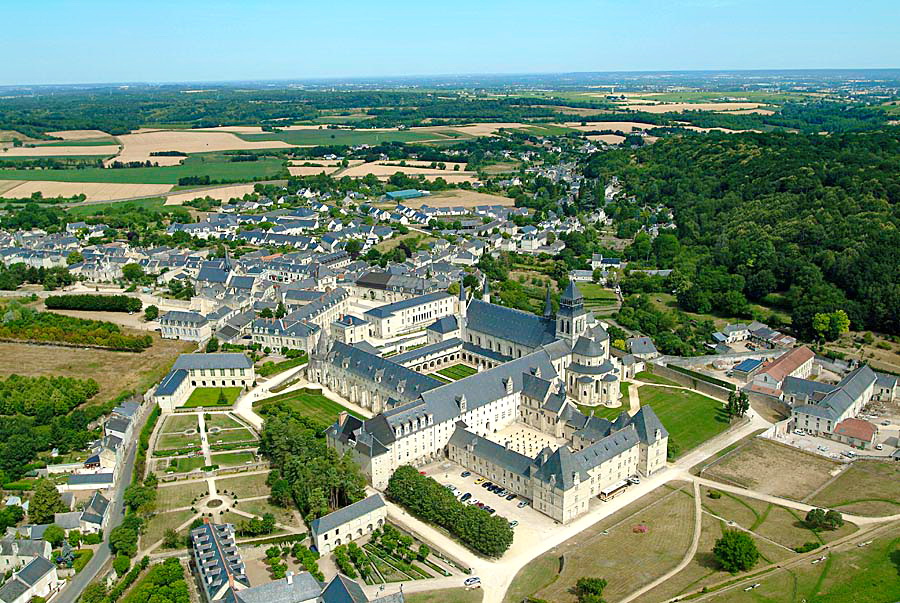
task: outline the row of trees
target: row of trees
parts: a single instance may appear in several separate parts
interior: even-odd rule
[[[135,297],[119,295],[79,294],[77,295],[68,295],[48,296],[45,300],[45,304],[48,309],[61,309],[118,312],[139,312],[142,306],[141,300]]]
[[[422,475],[412,466],[402,466],[395,471],[389,481],[386,493],[390,499],[403,506],[418,518],[438,525],[446,529],[468,547],[478,552],[491,557],[499,557],[511,546],[513,539],[513,531],[504,517],[489,514],[482,510],[462,503],[454,497],[452,493],[432,478]]]
[[[110,322],[91,320],[67,316],[50,312],[40,312],[12,301],[0,317],[0,338],[19,340],[57,342],[80,345],[90,345],[114,350],[138,352],[152,346],[152,337],[148,335],[125,335],[120,327]]]

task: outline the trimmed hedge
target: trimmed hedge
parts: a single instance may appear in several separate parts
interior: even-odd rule
[[[45,304],[48,309],[86,310],[97,311],[124,312],[139,312],[142,307],[141,299],[124,295],[78,294],[76,295],[68,295],[48,296],[45,300]]]

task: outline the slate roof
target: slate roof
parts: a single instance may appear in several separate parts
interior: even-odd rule
[[[425,345],[416,349],[392,356],[390,360],[399,364],[403,364],[428,355],[457,347],[461,347],[462,341],[455,337],[448,340]]]
[[[335,511],[329,514],[316,519],[310,522],[310,529],[314,534],[318,534],[330,531],[355,519],[361,517],[378,509],[387,506],[380,494],[373,494],[373,495]]]
[[[324,585],[317,580],[308,572],[301,572],[292,576],[290,585],[285,578],[238,591],[235,594],[237,603],[294,603],[316,599],[322,592]]]
[[[466,324],[469,331],[479,332],[512,342],[533,349],[550,343],[556,340],[556,326],[555,321],[540,317],[530,313],[474,299],[469,304],[466,316]]]
[[[19,556],[23,557],[44,556],[50,554],[50,546],[48,542],[43,540],[29,539],[3,538],[0,542],[0,555],[5,556]]]
[[[836,387],[835,385],[794,377],[786,377],[781,388],[782,392],[786,394],[791,394],[798,397],[812,398],[817,394],[825,394],[833,391]]]
[[[77,474],[69,476],[67,482],[70,485],[95,485],[101,486],[113,484],[114,479],[114,473],[97,473],[95,474]]]
[[[630,352],[634,355],[651,354],[655,354],[659,352],[650,338],[644,336],[642,337],[632,337],[627,340]]]
[[[349,345],[336,341],[332,346],[327,357],[328,361],[337,366],[341,366],[353,374],[374,382],[380,378],[380,387],[397,390],[402,381],[404,392],[398,392],[398,396],[402,396],[408,399],[414,399],[424,392],[438,387],[443,384],[434,378],[423,375],[394,362]]]
[[[165,396],[174,394],[177,389],[188,375],[187,369],[173,369],[160,383],[153,394],[156,396]]]
[[[474,454],[510,472],[521,475],[526,475],[533,462],[531,458],[469,431],[462,427],[457,427],[451,436],[449,444],[465,449],[471,447]]]
[[[245,369],[253,367],[252,361],[243,353],[191,353],[189,354],[181,354],[173,366],[173,370],[183,369],[187,370],[194,369]]]
[[[34,586],[40,579],[53,570],[55,566],[48,560],[41,556],[36,557],[17,573],[17,577],[29,586]]]
[[[431,331],[436,333],[445,334],[459,329],[459,325],[456,316],[450,315],[452,316],[446,316],[439,319],[427,327],[426,331]]]
[[[365,314],[377,318],[386,318],[403,310],[409,308],[443,299],[449,299],[453,297],[445,292],[435,292],[396,302],[368,310]]]
[[[321,597],[322,603],[367,603],[368,599],[360,585],[341,574],[337,574],[327,585],[322,593]]]
[[[167,312],[160,317],[159,321],[161,324],[165,324],[175,321],[185,323],[193,324],[197,326],[202,326],[208,322],[207,318],[200,314],[195,312],[174,310]]]
[[[795,411],[832,420],[837,420],[864,394],[865,390],[874,384],[876,380],[874,371],[867,365],[862,365],[844,377],[834,389],[826,394],[816,404],[808,404],[795,407]]]

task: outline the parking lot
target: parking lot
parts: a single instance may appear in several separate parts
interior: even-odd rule
[[[875,441],[883,447],[880,451],[874,447],[863,450],[859,450],[848,445],[828,438],[796,433],[792,431],[783,436],[776,437],[775,440],[812,453],[819,454],[837,460],[848,460],[852,457],[847,454],[888,457],[897,449],[900,426],[892,424],[888,426],[879,425]]]

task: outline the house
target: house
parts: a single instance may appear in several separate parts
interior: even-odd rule
[[[453,296],[446,292],[435,292],[377,307],[365,312],[364,318],[370,324],[369,336],[386,339],[423,328],[432,323],[437,319],[455,314],[457,310],[456,302]]]
[[[168,339],[177,339],[200,342],[209,339],[211,335],[211,326],[206,317],[196,312],[184,311],[169,311],[159,317],[159,321],[162,337]]]
[[[815,355],[807,346],[792,349],[759,370],[753,378],[752,385],[766,388],[772,390],[780,390],[785,378],[792,377],[806,379],[812,372]]]
[[[875,387],[876,375],[868,365],[863,365],[849,373],[830,391],[820,396],[815,396],[806,404],[794,406],[791,416],[795,427],[803,429],[815,435],[831,436],[837,425],[846,419],[856,417],[864,405],[871,400]],[[851,427],[851,433],[858,433],[855,427]]]
[[[310,522],[310,536],[317,551],[321,554],[326,554],[338,546],[345,544],[369,534],[375,529],[379,529],[384,525],[387,515],[387,507],[380,494],[375,494]]]
[[[0,573],[4,573],[22,567],[38,556],[43,557],[46,559],[51,559],[52,548],[49,542],[41,539],[29,539],[10,537],[0,539]]]
[[[657,349],[650,338],[645,336],[628,338],[626,342],[630,353],[636,358],[646,361],[656,358],[660,355]]]
[[[761,359],[747,358],[740,362],[732,368],[733,375],[746,381],[756,373],[763,365],[763,361]]]
[[[834,439],[838,441],[860,449],[869,449],[874,445],[877,428],[874,424],[864,420],[856,418],[847,418],[837,424],[831,436]]]
[[[244,353],[181,354],[170,371],[157,387],[153,395],[154,401],[165,411],[170,411],[184,403],[196,387],[218,388],[231,387],[247,388],[254,383],[256,377],[253,363]]]
[[[331,334],[337,340],[347,344],[353,344],[364,341],[368,333],[369,323],[361,318],[350,314],[344,314],[338,319],[331,323]]]
[[[115,483],[115,474],[111,472],[102,472],[98,473],[75,474],[69,476],[66,483],[56,487],[62,492],[84,490],[105,490],[113,487]]]
[[[55,594],[64,583],[58,576],[56,566],[47,559],[41,556],[36,556],[20,570],[13,573],[0,589],[0,603],[27,603],[34,598],[39,597],[46,600]]]

